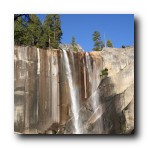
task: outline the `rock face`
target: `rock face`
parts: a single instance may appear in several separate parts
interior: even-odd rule
[[[59,44],[59,49],[70,51],[73,51],[73,46],[70,44]],[[75,44],[75,46],[79,52],[83,52],[84,51],[82,47],[78,44]]]
[[[15,132],[27,134],[130,134],[134,129],[134,47],[121,49],[109,48],[105,48],[101,51],[97,52],[72,52],[71,50],[63,52],[62,50],[45,50],[34,47],[25,47],[15,46],[14,53],[14,105],[15,103],[14,112],[14,122]],[[100,76],[105,68],[108,69],[108,75]]]

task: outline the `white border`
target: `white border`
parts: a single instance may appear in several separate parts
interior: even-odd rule
[[[0,54],[0,101],[1,99],[0,108],[0,131],[1,137],[0,143],[1,147],[9,147],[22,148],[31,147],[35,146],[36,148],[57,146],[58,147],[83,147],[87,148],[96,147],[101,147],[105,148],[112,147],[118,147],[122,148],[129,147],[139,148],[141,146],[148,145],[147,135],[148,131],[148,99],[147,95],[148,89],[147,85],[148,81],[148,70],[147,66],[148,60],[148,32],[147,5],[147,1],[135,0],[30,0],[1,0],[0,3]],[[138,44],[137,48],[138,52],[137,59],[136,59],[139,63],[136,71],[136,75],[139,76],[139,80],[140,81],[136,80],[137,84],[137,99],[139,100],[136,109],[140,109],[135,113],[137,113],[138,119],[137,123],[138,133],[133,137],[120,136],[100,137],[85,137],[56,137],[43,136],[31,137],[17,136],[13,134],[13,75],[14,77],[13,70],[13,17],[14,13],[79,13],[108,13],[134,13],[138,23],[138,36],[136,40]]]

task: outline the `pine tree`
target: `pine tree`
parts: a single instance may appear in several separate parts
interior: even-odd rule
[[[15,45],[20,45],[21,43],[22,29],[21,22],[22,24],[22,19],[21,18],[17,18],[17,21],[14,22],[14,41]]]
[[[16,45],[24,45],[39,46],[39,42],[41,35],[41,23],[38,17],[36,16],[38,15],[33,14],[27,15],[27,14],[25,15],[15,15],[14,28],[14,41]]]
[[[61,25],[60,16],[57,14],[49,14],[48,16],[47,14],[44,22],[45,31],[46,29],[48,37],[49,38],[48,42],[50,47],[54,48],[58,48],[58,46],[60,42],[62,34]]]
[[[104,43],[102,42],[101,46],[101,50],[105,47]]]
[[[111,41],[112,40],[107,40],[107,47],[113,47],[113,45]]]
[[[42,25],[39,18],[36,16],[38,15],[32,14],[30,15],[28,16],[30,16],[30,20],[28,24],[28,28],[30,40],[30,45],[35,46],[40,46],[39,43],[41,35],[41,25]]]
[[[27,28],[27,24],[28,22],[27,21],[23,19],[23,16],[19,16],[19,18],[18,16],[16,20],[15,18],[14,25],[14,41],[15,45],[28,45],[29,41],[29,34]]]
[[[51,14],[47,15],[43,24],[40,21],[40,20],[37,15],[33,14],[28,15],[18,14],[16,15],[14,15],[14,41],[16,45],[28,45],[35,46],[43,48],[51,47],[54,48],[58,48],[62,35],[61,25],[60,16],[56,14]]]
[[[48,31],[44,25],[42,25],[41,28],[41,35],[39,41],[39,46],[40,48],[44,48],[44,49],[49,47],[49,37],[47,31],[48,33]]]
[[[48,43],[48,47],[51,47],[51,39],[53,35],[52,26],[53,28],[53,20],[52,19],[53,15],[52,14],[48,14],[48,16],[47,14],[43,25],[44,30],[44,34],[46,34],[43,36],[48,36],[48,41],[46,39],[47,44]]]
[[[71,43],[74,48],[75,42],[75,38],[76,37],[72,36],[72,42]]]
[[[76,45],[75,41],[75,37],[73,35],[71,44],[73,47],[73,51],[79,52],[78,51],[78,50],[76,46],[74,45]]]
[[[94,47],[93,50],[96,51],[100,51],[101,49],[102,42],[101,39],[100,33],[97,31],[96,30],[93,34]]]
[[[61,25],[60,16],[61,15],[55,14],[53,16],[53,23],[54,21],[53,29],[54,37],[52,43],[52,47],[54,48],[58,48],[62,35]]]

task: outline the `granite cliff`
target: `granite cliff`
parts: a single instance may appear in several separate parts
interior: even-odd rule
[[[118,48],[105,48],[101,51],[95,52],[74,52],[71,50],[60,49],[49,50],[45,50],[34,47],[25,47],[15,46],[14,51],[14,128],[15,132],[27,134],[130,134],[134,129],[134,47],[117,49]],[[107,74],[102,73],[107,69]]]

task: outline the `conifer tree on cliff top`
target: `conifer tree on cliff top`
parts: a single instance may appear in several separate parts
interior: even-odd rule
[[[27,28],[29,20],[30,19],[26,19],[24,15],[14,15],[14,41],[15,45],[29,45],[30,42],[28,28]],[[28,18],[28,15],[27,16]]]
[[[78,50],[76,46],[74,45],[76,45],[75,41],[75,37],[73,36],[72,36],[72,40],[71,44],[73,47],[73,51],[79,52],[78,51]]]
[[[61,15],[56,14],[52,14],[46,15],[45,22],[44,20],[43,25],[40,21],[40,20],[37,15],[33,14],[24,15],[22,14],[16,14],[18,15],[14,15],[14,39],[15,45],[20,45],[35,46],[43,48],[51,47],[54,48],[58,48],[62,35],[60,16]]]
[[[41,25],[42,25],[39,18],[38,19],[37,15],[33,14],[23,15],[23,14],[21,15],[17,14],[19,15],[14,15],[14,41],[15,45],[20,45],[35,46],[39,46],[39,43],[41,35]]]
[[[28,33],[28,34],[30,41],[30,45],[35,46],[39,46],[39,43],[41,35],[41,25],[42,25],[40,21],[40,20],[37,15],[33,14],[31,14],[30,16],[29,14],[30,20],[28,24],[28,29],[30,33]]]
[[[72,36],[72,43],[71,41],[72,46],[75,46],[75,38],[76,37]]]
[[[46,31],[45,33],[47,33],[48,39],[48,41],[49,47],[56,48],[58,48],[59,44],[61,40],[62,34],[61,26],[60,15],[56,14],[49,14],[48,16],[47,14],[44,22],[44,27]]]
[[[95,31],[93,34],[94,47],[93,50],[96,51],[101,51],[102,48],[101,47],[102,43],[100,33],[101,32]]]
[[[113,47],[113,45],[111,41],[112,40],[107,40],[107,47]]]

